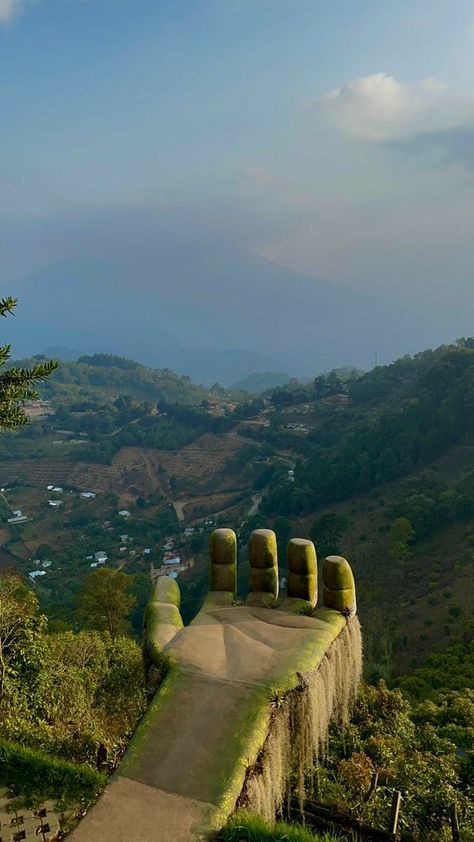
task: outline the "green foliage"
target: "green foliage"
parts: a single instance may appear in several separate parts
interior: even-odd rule
[[[272,484],[263,501],[263,511],[268,514],[299,515],[332,502],[341,501],[402,476],[435,458],[473,432],[474,384],[474,352],[471,348],[452,346],[426,352],[413,358],[405,358],[354,380],[349,386],[349,406],[337,413],[321,411],[319,422],[305,440],[306,462],[295,473],[295,482],[290,484],[278,481]],[[459,516],[467,517],[471,507],[468,501],[459,501]]]
[[[357,818],[373,826],[386,826],[391,797],[394,790],[400,790],[403,798],[401,817],[401,839],[419,842],[451,839],[449,816],[452,803],[457,805],[465,838],[474,832],[474,813],[470,796],[469,770],[465,755],[459,749],[472,741],[474,718],[474,694],[453,693],[440,697],[438,705],[428,703],[413,709],[398,690],[390,691],[382,681],[377,687],[364,685],[361,689],[349,726],[341,731],[340,727],[334,727],[331,732],[328,756],[316,772],[317,798],[335,809],[350,810]],[[366,798],[377,773],[378,785],[370,798]]]
[[[407,676],[403,676],[397,680],[397,684],[406,696],[415,702],[423,699],[438,700],[443,692],[454,691],[462,691],[466,688],[474,688],[474,622],[470,619],[465,625],[462,636],[452,641],[443,651],[430,655],[422,666],[414,670]]]
[[[109,354],[97,354],[89,356],[81,356],[77,362],[63,362],[56,378],[41,389],[44,397],[60,399],[77,404],[76,411],[87,411],[83,402],[93,403],[97,401],[103,405],[105,397],[115,401],[118,396],[122,396],[119,408],[124,408],[127,400],[156,402],[162,400],[174,403],[196,405],[209,396],[209,391],[192,383],[189,377],[178,375],[168,369],[151,369],[132,360]],[[35,361],[35,357],[32,361],[21,361],[27,364]]]
[[[319,558],[324,558],[330,555],[337,555],[341,554],[341,540],[344,533],[349,528],[349,522],[344,516],[336,513],[328,513],[319,518],[313,525],[310,532],[311,539],[315,544]]]
[[[281,822],[270,825],[263,821],[259,816],[248,814],[244,812],[239,812],[234,815],[223,829],[220,834],[225,842],[338,842],[337,837],[331,834],[325,833],[316,835],[300,825]]]
[[[395,520],[391,526],[389,536],[388,551],[390,559],[396,566],[405,567],[411,558],[411,552],[408,545],[415,539],[415,533],[412,525],[407,518],[401,517]]]
[[[79,591],[77,609],[78,617],[89,626],[98,630],[107,631],[113,637],[126,632],[128,628],[127,618],[136,601],[135,596],[131,593],[132,581],[130,575],[108,568],[103,568],[92,571],[82,582]]]
[[[0,702],[0,738],[47,751],[71,760],[94,763],[98,745],[105,745],[112,759],[122,751],[127,737],[144,709],[145,697],[143,683],[141,649],[133,640],[123,637],[112,638],[108,633],[61,631],[50,633],[46,616],[39,614],[36,596],[15,576],[3,575],[0,580],[0,660],[2,671]]]
[[[33,400],[37,398],[38,394],[35,387],[38,383],[45,381],[58,367],[58,361],[48,361],[37,363],[28,368],[8,365],[10,358],[11,346],[7,344],[0,347],[0,431],[8,430],[22,427],[28,423],[28,419],[22,404],[28,400]],[[7,297],[0,300],[0,316],[5,317],[12,314],[17,304],[17,300],[11,297]]]
[[[88,806],[98,794],[104,785],[106,776],[85,765],[77,765],[49,755],[43,751],[30,749],[0,738],[0,784],[9,788],[15,798],[19,798],[26,803],[33,805],[45,800],[55,800],[63,808],[73,807],[77,810]]]

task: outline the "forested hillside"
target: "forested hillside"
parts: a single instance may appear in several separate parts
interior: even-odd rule
[[[325,412],[306,439],[301,461],[296,467],[294,484],[271,486],[265,497],[264,509],[269,514],[303,514],[319,506],[343,500],[405,475],[434,459],[474,432],[474,340],[467,340],[461,344],[422,353],[412,358],[403,358],[389,366],[378,368],[349,382],[347,386],[348,404],[337,414]],[[306,398],[315,397],[324,385],[319,378],[315,381],[312,394],[301,390],[296,395],[300,404]],[[272,399],[280,406],[285,393],[277,392]],[[330,382],[327,387],[328,395],[335,387]],[[289,391],[289,402],[294,395]]]
[[[127,395],[134,400],[151,401],[167,401],[171,403],[196,404],[209,396],[209,391],[193,383],[188,375],[179,376],[169,369],[152,369],[127,358],[110,354],[96,354],[89,356],[82,356],[75,362],[62,362],[56,376],[43,385],[41,390],[42,396],[49,399],[53,398],[65,400],[76,397],[99,397],[102,402],[107,398]],[[22,367],[27,367],[32,361],[27,359],[14,363]],[[33,361],[40,361],[43,356],[33,357]]]

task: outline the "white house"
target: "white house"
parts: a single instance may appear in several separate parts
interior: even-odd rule
[[[85,499],[94,499],[96,496],[96,494],[91,492],[84,492],[80,493],[80,498]]]
[[[182,559],[178,556],[174,557],[164,559],[164,564],[167,565],[173,565],[180,564]]]
[[[52,490],[55,493],[63,493],[63,488],[61,487],[53,487]]]
[[[24,515],[20,515],[22,516],[9,518],[7,521],[8,523],[14,525],[23,523],[27,521],[28,517]]]
[[[46,575],[46,572],[43,570],[36,570],[31,572],[27,575],[32,579],[33,582],[36,578]]]
[[[123,509],[118,512],[118,515],[125,518],[129,518],[131,515],[130,511]]]
[[[100,551],[95,553],[95,559],[96,563],[105,563],[108,559],[108,557],[106,553],[102,551]]]
[[[50,506],[54,508],[58,508],[62,505],[62,501],[53,500],[49,500],[48,502]]]
[[[22,517],[22,511],[21,509],[17,509],[12,511],[14,512],[12,513],[14,517]]]

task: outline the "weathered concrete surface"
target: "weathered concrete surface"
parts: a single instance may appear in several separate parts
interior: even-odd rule
[[[221,824],[231,812],[241,791],[248,766],[254,763],[267,735],[270,719],[270,697],[273,692],[285,692],[298,685],[298,673],[316,669],[330,646],[345,626],[347,620],[340,613],[324,607],[316,610],[314,618],[292,613],[282,609],[228,605],[226,594],[210,594],[206,605],[190,626],[180,630],[164,650],[175,663],[139,726],[119,768],[108,788],[71,836],[74,842],[155,842],[187,842],[204,838],[206,829]]]

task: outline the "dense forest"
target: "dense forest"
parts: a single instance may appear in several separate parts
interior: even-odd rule
[[[466,340],[461,344],[425,352],[411,358],[403,358],[389,366],[381,367],[346,383],[348,403],[336,416],[333,412],[322,412],[319,422],[304,442],[304,457],[297,463],[293,485],[278,483],[271,485],[265,496],[263,508],[267,514],[297,515],[314,510],[319,506],[347,499],[407,474],[438,456],[474,432],[474,340]],[[313,386],[313,394],[329,395],[342,387],[335,376],[331,383],[329,378],[317,378]],[[284,392],[278,391],[272,398],[278,405]],[[299,390],[296,399],[301,403],[306,393]]]

